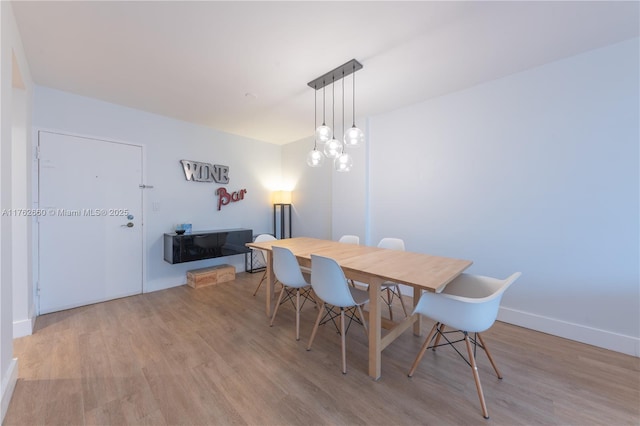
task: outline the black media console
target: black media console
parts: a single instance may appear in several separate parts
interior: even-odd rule
[[[194,261],[205,259],[248,253],[252,251],[244,244],[252,242],[253,234],[252,229],[229,229],[225,230],[219,230],[195,232],[190,234],[179,235],[175,233],[164,233],[164,260],[172,264]]]

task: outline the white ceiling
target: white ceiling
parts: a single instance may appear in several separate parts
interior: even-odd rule
[[[355,2],[236,2],[202,1],[147,2],[23,1],[12,3],[33,79],[38,84],[215,128],[219,130],[277,144],[299,140],[313,134],[314,92],[306,83],[355,57],[365,67],[356,73],[357,116],[369,116],[388,111],[639,35],[639,2],[401,2],[397,1]],[[352,78],[347,78],[347,106]],[[336,86],[338,107],[340,103],[340,85]],[[352,111],[347,108],[347,123]]]

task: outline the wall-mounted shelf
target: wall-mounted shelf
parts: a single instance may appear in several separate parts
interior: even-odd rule
[[[228,229],[224,230],[216,230],[195,232],[188,234],[179,235],[175,233],[164,233],[164,260],[172,264],[188,262],[247,253],[251,251],[245,244],[252,242],[252,237],[253,231],[250,229]]]

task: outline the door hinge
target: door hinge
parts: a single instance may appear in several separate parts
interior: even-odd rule
[[[36,148],[36,159],[39,160],[40,158],[40,148],[39,144]]]

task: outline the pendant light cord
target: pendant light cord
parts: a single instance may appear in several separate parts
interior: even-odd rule
[[[315,129],[317,129],[317,89],[314,85],[314,151],[316,150],[317,146],[317,133],[316,135]]]
[[[344,136],[345,128],[345,121],[344,102],[344,77],[345,79],[344,73],[344,69],[342,72],[343,76],[342,77],[342,133]],[[343,147],[343,152],[346,147],[347,146]]]
[[[323,124],[321,125],[325,126],[326,125],[325,118],[325,109],[326,111],[325,102],[325,89],[326,85],[324,79],[323,81]]]
[[[355,63],[353,66],[353,74],[352,72],[353,78],[353,87],[352,91],[353,99],[353,105],[352,109],[353,113],[353,122],[352,126],[355,127]]]
[[[335,139],[335,79],[332,75],[332,125],[332,139]]]

